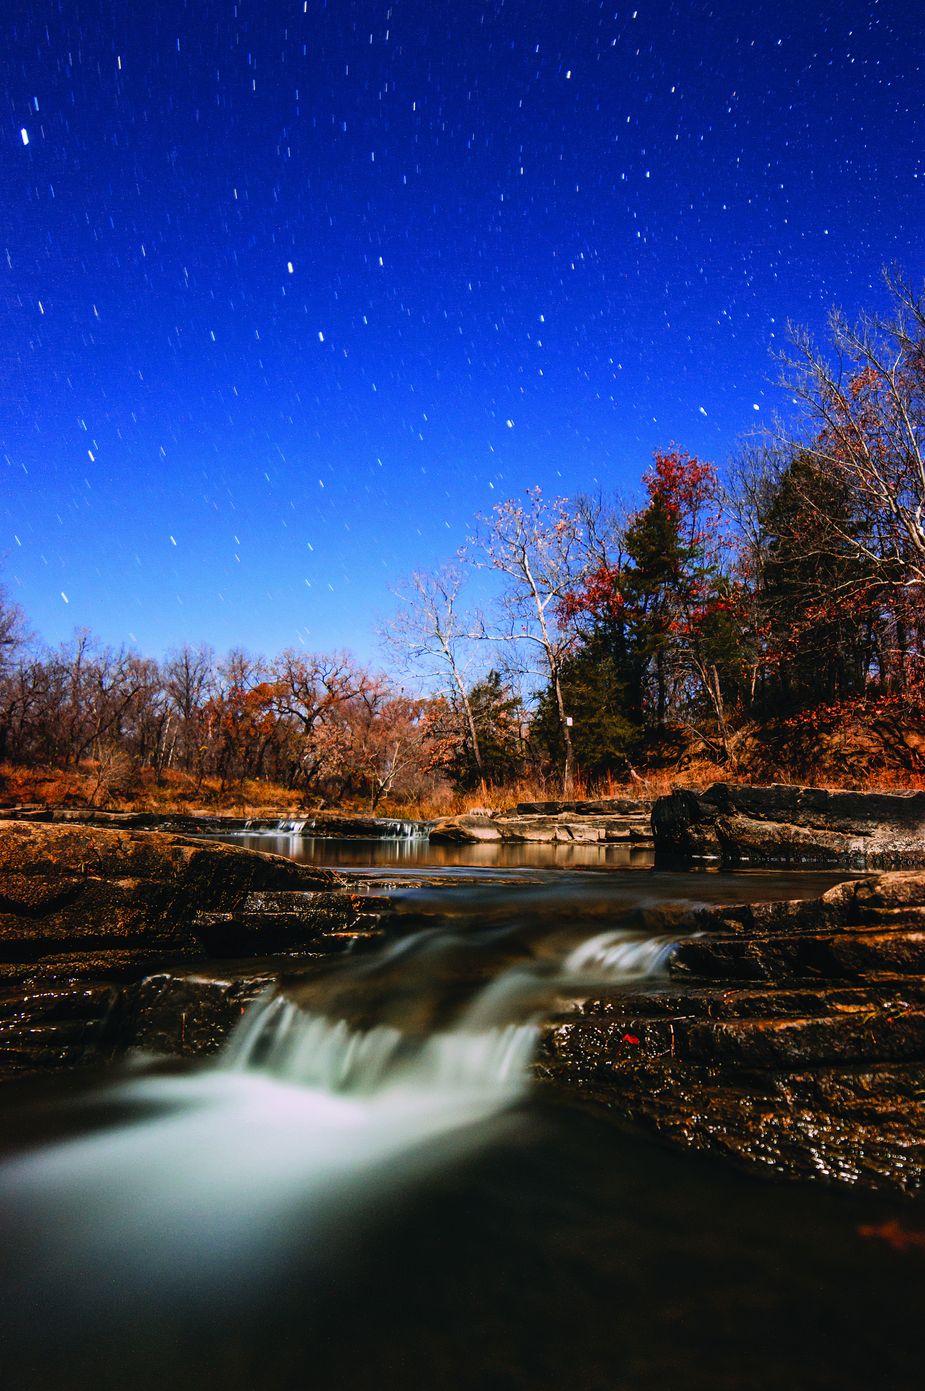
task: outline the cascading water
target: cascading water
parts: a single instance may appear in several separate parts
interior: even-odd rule
[[[395,1028],[383,1025],[366,1031],[351,1030],[343,1019],[335,1022],[307,1013],[279,995],[255,1002],[221,1053],[218,1067],[233,1072],[260,1071],[270,1076],[331,1094],[394,1099],[400,1094],[410,1099],[415,1093],[431,1102],[477,1096],[507,1100],[524,1089],[526,1065],[532,1052],[537,1030],[531,1025],[506,1025],[478,1032],[464,1027],[412,1041]]]
[[[76,1259],[118,1272],[129,1285],[155,1266],[165,1289],[181,1290],[232,1260],[253,1274],[285,1246],[288,1213],[298,1210],[301,1220],[331,1225],[341,1204],[374,1195],[437,1163],[452,1161],[486,1143],[529,1086],[530,1063],[544,1006],[560,991],[593,981],[637,980],[662,968],[671,943],[664,938],[645,940],[636,932],[598,934],[557,961],[533,960],[509,966],[472,993],[452,1025],[430,1022],[408,1034],[403,1013],[360,1029],[278,994],[259,999],[246,1013],[214,1063],[196,1072],[131,1074],[100,1094],[98,1105],[131,1111],[135,1118],[18,1157],[0,1167],[0,1200],[27,1216],[57,1249],[66,1240]],[[374,986],[380,993],[415,980],[422,991],[453,991],[452,972],[495,957],[499,945],[438,928],[392,944],[378,959],[347,967],[340,979],[350,993]]]
[[[466,871],[396,893],[395,933],[380,949],[288,973],[286,990],[257,999],[208,1065],[139,1059],[103,1084],[70,1076],[37,1093],[24,1122],[14,1097],[0,1177],[0,1260],[7,1279],[0,1323],[4,1384],[25,1391],[61,1386],[83,1391],[244,1391],[301,1388],[401,1391],[410,1384],[464,1391],[494,1385],[529,1391],[568,1383],[595,1391],[636,1383],[635,1369],[658,1363],[639,1386],[677,1385],[703,1360],[709,1385],[719,1384],[703,1342],[716,1315],[744,1330],[741,1353],[721,1383],[735,1386],[767,1331],[766,1308],[790,1310],[773,1337],[805,1323],[807,1292],[832,1286],[813,1264],[826,1251],[837,1274],[851,1249],[842,1200],[822,1235],[782,1188],[749,1200],[744,1185],[638,1142],[592,1111],[556,1104],[548,1089],[528,1096],[534,1040],[569,997],[602,999],[626,986],[635,998],[663,973],[673,944],[692,923],[687,881],[647,882],[634,876]],[[878,1262],[855,1302],[860,1327],[881,1290],[884,1266]],[[830,1385],[829,1343],[814,1386]],[[914,1307],[902,1315],[912,1337]]]
[[[580,976],[590,974],[608,981],[631,982],[655,976],[662,971],[678,941],[677,935],[660,934],[654,936],[626,930],[614,930],[596,936],[583,943],[566,957],[565,970]]]

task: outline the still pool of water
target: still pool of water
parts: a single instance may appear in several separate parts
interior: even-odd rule
[[[252,834],[242,833],[228,838],[229,843],[283,855],[301,862],[321,864],[342,868],[374,866],[426,867],[430,868],[465,867],[490,869],[507,868],[565,868],[581,866],[599,868],[651,868],[654,859],[652,849],[618,843],[610,845],[571,843],[524,843],[430,844],[424,836],[367,840],[317,838],[270,833]]]
[[[682,930],[684,905],[818,894],[837,876],[676,874],[615,868],[606,854],[564,866],[529,846],[517,863],[486,863],[484,847],[415,848],[413,860],[386,844],[291,841],[298,858],[345,866],[371,891],[395,894],[404,926],[378,952],[333,966],[320,987],[312,972],[293,972],[286,992],[252,1006],[218,1060],[188,1066],[146,1058],[107,1073],[21,1080],[0,1092],[0,1267],[0,1362],[4,1387],[203,1391],[373,1391],[414,1387],[509,1391],[652,1391],[656,1388],[907,1388],[920,1385],[918,1319],[925,1249],[899,1249],[871,1232],[925,1228],[920,1204],[771,1182],[715,1161],[666,1149],[602,1112],[532,1088],[528,1063],[544,1001],[585,981],[657,989],[671,932]]]

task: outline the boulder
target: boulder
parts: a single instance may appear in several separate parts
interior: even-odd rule
[[[788,785],[753,786],[719,783],[702,793],[679,788],[654,803],[652,821],[657,864],[714,864],[726,867],[846,868],[859,871],[925,866],[925,792],[895,794],[837,791]]]

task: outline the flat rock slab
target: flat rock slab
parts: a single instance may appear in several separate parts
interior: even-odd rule
[[[188,948],[199,944],[194,925],[196,912],[231,910],[256,890],[336,890],[342,882],[335,872],[301,866],[285,858],[153,832],[78,826],[0,822],[0,961],[32,959],[67,950],[137,947]]]
[[[632,810],[610,812],[601,810],[602,803],[590,804],[579,812],[575,810],[576,804],[527,804],[516,809],[516,814],[503,813],[488,815],[470,814],[446,819],[436,824],[430,832],[431,843],[477,843],[624,844],[650,846],[652,842],[649,809],[632,803]],[[546,805],[557,809],[550,811],[531,810],[533,806],[540,807]]]
[[[652,822],[657,862],[665,864],[712,864],[724,867],[777,867],[869,869],[896,869],[925,867],[925,792],[894,794],[835,791],[789,785],[753,786],[719,783],[701,794],[681,788],[654,802]]]
[[[337,812],[296,813],[288,817],[246,817],[223,814],[193,813],[188,814],[133,811],[109,811],[93,808],[41,807],[6,808],[1,814],[5,819],[26,821],[35,824],[86,825],[109,829],[159,830],[166,833],[193,836],[217,836],[246,834],[339,839],[396,839],[425,838],[434,822],[418,822],[395,818],[367,817]]]

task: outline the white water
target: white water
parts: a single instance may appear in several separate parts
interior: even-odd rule
[[[285,1247],[292,1216],[298,1212],[302,1231],[336,1223],[339,1209],[383,1194],[434,1164],[452,1162],[490,1139],[501,1117],[527,1090],[538,1025],[508,1022],[513,1004],[539,1010],[557,989],[587,977],[634,980],[661,967],[671,944],[664,939],[645,941],[625,932],[599,935],[575,950],[558,968],[519,966],[505,972],[478,994],[457,1027],[415,1040],[385,1024],[364,1032],[305,1012],[280,995],[261,999],[245,1015],[213,1066],[193,1073],[129,1076],[98,1094],[98,1104],[115,1109],[112,1125],[25,1154],[0,1167],[0,1201],[47,1244],[49,1258],[35,1297],[53,1298],[57,1281],[70,1279],[50,1253],[69,1252],[69,1264],[108,1273],[103,1289],[90,1279],[86,1298],[106,1300],[154,1275],[170,1290],[234,1268],[236,1279],[255,1273]],[[122,1105],[134,1119],[119,1120]]]
[[[246,820],[241,834],[274,837],[287,836],[295,838],[301,837],[312,838],[318,823],[313,819],[281,819],[271,826],[258,819]],[[427,840],[431,829],[435,822],[418,822],[396,819],[378,818],[379,825],[375,840]]]
[[[662,935],[650,936],[630,931],[615,930],[598,935],[583,943],[566,958],[565,967],[567,971],[579,976],[591,974],[606,981],[630,982],[652,977],[661,972],[678,940],[676,936]]]

